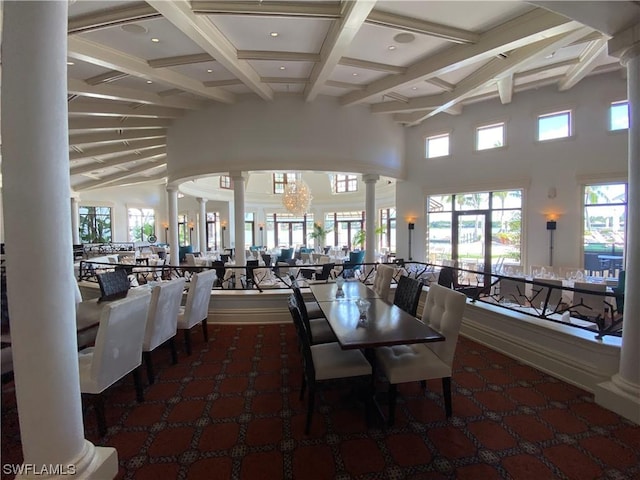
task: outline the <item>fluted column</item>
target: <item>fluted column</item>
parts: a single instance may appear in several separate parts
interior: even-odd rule
[[[204,255],[207,250],[206,227],[207,229],[207,216],[206,207],[207,199],[198,197],[197,200],[199,204],[199,249]]]
[[[596,402],[640,424],[640,321],[640,297],[637,293],[640,286],[640,209],[636,207],[640,204],[640,23],[616,36],[609,43],[610,54],[618,53],[622,63],[627,68],[627,86],[629,110],[628,149],[628,203],[626,225],[627,229],[625,255],[626,267],[624,318],[619,372],[608,382],[598,385],[596,392]]]
[[[178,222],[178,192],[177,187],[167,187],[168,201],[169,229],[170,259],[170,265],[175,266],[179,266],[179,245]]]
[[[375,260],[375,253],[376,247],[375,230],[376,214],[375,199],[376,183],[379,179],[379,175],[366,174],[362,177],[365,184],[365,226],[366,240],[365,263],[373,263]]]
[[[234,217],[235,257],[236,265],[246,265],[245,242],[245,227],[244,223],[245,217],[245,179],[242,172],[230,172],[230,175],[233,181],[234,187]]]
[[[79,227],[79,198],[72,196],[71,199],[71,220],[72,242],[74,244],[80,244]]]
[[[24,463],[39,470],[48,465],[64,465],[67,473],[75,471],[77,478],[113,478],[118,473],[117,454],[113,448],[97,448],[84,438],[80,390],[76,332],[70,203],[66,58],[67,54],[67,1],[44,1],[40,2],[5,2],[3,9],[2,70],[2,152],[3,198],[7,252],[7,285],[15,385]],[[49,254],[39,257],[37,276],[26,265],[31,264],[34,252],[40,251],[45,237]],[[63,478],[62,473],[46,478]]]

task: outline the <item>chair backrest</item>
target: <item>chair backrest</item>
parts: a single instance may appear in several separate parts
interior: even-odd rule
[[[164,282],[153,287],[143,345],[143,351],[151,351],[175,335],[177,330],[177,325],[178,313],[182,298],[182,294],[184,289],[185,279],[181,278],[168,282]]]
[[[527,303],[526,290],[526,284],[524,280],[520,280],[508,278],[501,278],[498,283],[499,287],[499,297],[500,301],[505,301],[511,303],[515,303],[519,305],[524,305]]]
[[[310,344],[313,344],[313,340],[312,336],[310,323],[305,303],[304,298],[300,289],[294,282],[292,286],[295,303],[300,315],[302,321],[307,331],[307,335],[309,339]]]
[[[453,361],[459,332],[466,304],[467,297],[462,293],[433,283],[429,288],[422,317],[422,321],[442,334],[445,338],[445,342],[436,342],[429,344],[429,348],[444,362],[451,367]]]
[[[312,340],[310,336],[310,330],[307,324],[303,321],[301,313],[298,307],[298,303],[293,294],[289,298],[288,305],[298,336],[300,346],[303,358],[303,366],[305,375],[310,382],[315,381],[315,371],[311,349]]]
[[[303,262],[307,262],[308,263],[310,259],[310,253],[304,252],[303,253],[302,248],[300,254],[300,258]]]
[[[195,258],[196,258],[195,254],[191,253],[186,253],[185,255],[185,259],[188,266],[196,266],[196,263]]]
[[[589,290],[595,293],[593,294],[578,292],[573,292],[573,303],[574,307],[571,308],[572,311],[585,316],[593,318],[600,316],[604,316],[605,304],[608,298],[604,295],[606,291],[606,283],[574,282],[574,289]]]
[[[268,254],[262,254],[262,258],[265,264],[266,267],[271,266],[272,257]]]
[[[96,275],[100,287],[101,295],[98,302],[120,299],[126,297],[130,286],[130,282],[126,270],[122,269],[117,269],[117,270]]]
[[[411,315],[415,316],[416,314],[418,304],[423,285],[421,281],[404,276],[401,276],[398,281],[398,285],[395,292],[393,304],[399,307]]]
[[[548,294],[549,298],[547,305],[549,309],[555,309],[562,301],[562,280],[534,278],[533,281],[535,282],[532,286],[531,302],[533,306],[542,308],[542,304],[546,301]],[[547,284],[556,288],[550,288],[535,284],[536,283]]]
[[[104,305],[102,309],[101,317],[94,347],[90,374],[93,381],[100,391],[105,389],[132,371],[141,364],[142,345],[151,295],[142,293]]]
[[[320,273],[316,273],[316,280],[327,280],[331,277],[331,273],[336,265],[333,263],[325,263],[323,264],[322,265],[322,270]]]
[[[354,251],[349,253],[349,263],[356,264],[362,263],[364,260],[365,255],[365,251],[363,250],[359,250],[361,251]]]
[[[215,270],[207,270],[193,275],[191,278],[185,306],[184,317],[189,328],[204,320],[208,317],[208,312],[213,284],[217,276]]]
[[[223,263],[223,264],[229,262],[230,256],[229,254],[220,254],[220,258]]]
[[[447,288],[453,288],[458,287],[457,274],[453,268],[449,266],[443,266],[440,270],[438,277],[438,285],[443,286]]]
[[[387,300],[389,296],[391,284],[394,272],[394,268],[388,265],[381,264],[377,266],[375,277],[374,279],[373,290],[377,292],[383,300]]]

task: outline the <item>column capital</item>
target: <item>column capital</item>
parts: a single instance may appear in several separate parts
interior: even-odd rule
[[[207,198],[199,197],[196,198],[196,199],[198,203],[203,204],[207,204],[205,203],[209,200]]]
[[[240,180],[245,181],[246,179],[246,172],[238,171],[229,171],[229,176],[231,177],[233,181],[237,181]]]
[[[377,182],[380,178],[381,177],[377,174],[362,174],[362,179],[365,184]]]
[[[170,193],[177,193],[178,191],[178,187],[176,186],[171,185],[170,187],[169,184],[166,188],[166,191]]]
[[[640,55],[640,23],[615,34],[608,42],[608,55],[619,58],[624,66],[631,59]]]

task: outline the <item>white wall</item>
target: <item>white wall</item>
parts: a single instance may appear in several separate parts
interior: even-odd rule
[[[168,132],[168,167],[170,182],[208,173],[259,170],[307,170],[364,173],[377,173],[394,177],[403,177],[404,131],[388,116],[371,114],[367,106],[341,107],[337,98],[322,97],[310,104],[299,97],[281,97],[271,103],[251,96],[241,96],[234,105],[216,105],[204,110],[192,112],[177,120]]]
[[[554,239],[554,266],[575,266],[581,264],[582,205],[581,185],[590,180],[625,180],[627,169],[627,132],[608,132],[608,108],[611,102],[626,99],[626,82],[617,72],[589,77],[567,92],[559,92],[555,86],[514,94],[512,103],[503,106],[498,99],[467,106],[460,116],[440,114],[406,131],[407,170],[410,188],[397,188],[398,218],[403,218],[418,209],[420,216],[416,221],[416,237],[425,238],[424,204],[427,194],[444,194],[524,187],[524,240],[526,247],[524,258],[528,265],[548,263],[549,243],[545,213],[560,213]],[[573,108],[574,138],[540,143],[536,141],[537,115]],[[474,152],[475,128],[500,121],[506,122],[506,148]],[[425,137],[444,132],[451,132],[451,156],[425,160]],[[556,198],[548,198],[549,188],[556,188]],[[424,251],[414,252],[414,259],[424,259]],[[398,239],[398,251],[407,243]]]

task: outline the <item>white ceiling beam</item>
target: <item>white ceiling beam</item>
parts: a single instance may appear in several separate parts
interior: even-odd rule
[[[167,107],[180,108],[194,110],[201,109],[205,103],[188,98],[180,97],[176,96],[172,97],[164,97],[159,94],[152,93],[130,88],[106,84],[91,86],[80,80],[68,78],[68,92],[79,96],[102,99],[133,102],[137,103],[152,104]]]
[[[322,61],[315,64],[310,75],[310,82],[305,89],[304,95],[307,102],[314,100],[326,82],[330,77],[339,61],[349,49],[352,42],[369,14],[375,5],[375,1],[365,0],[354,0],[341,3],[342,9],[341,18],[334,21],[325,39],[320,52]]]
[[[407,17],[377,10],[373,10],[369,15],[367,19],[368,23],[409,31],[443,39],[451,42],[463,44],[477,43],[481,35],[465,30],[414,18]]]
[[[455,87],[455,85],[445,81],[437,77],[435,77],[424,80],[428,83],[449,92],[453,91]]]
[[[202,83],[206,87],[221,87],[226,86],[243,85],[243,82],[238,79],[226,79],[228,80],[206,81]]]
[[[265,83],[280,84],[307,84],[308,79],[304,78],[288,77],[261,77],[261,81]]]
[[[514,80],[514,75],[513,73],[500,78],[497,82],[497,86],[500,99],[502,104],[509,104],[512,100]]]
[[[128,74],[115,70],[111,70],[107,72],[85,79],[85,82],[90,85],[97,85],[103,83],[109,83],[114,81],[128,76]]]
[[[144,183],[148,184],[151,183],[161,183],[165,184],[167,177],[167,170],[168,169],[164,168],[158,172],[160,173],[146,176],[137,176],[127,177],[124,181],[119,183],[119,186],[130,186],[139,184]]]
[[[581,54],[579,63],[570,68],[563,79],[559,83],[559,90],[564,91],[573,87],[593,70],[601,59],[606,55],[607,43],[607,39],[601,37],[601,39],[590,42]]]
[[[248,15],[271,16],[304,17],[337,18],[340,16],[340,5],[335,2],[300,2],[270,1],[266,2],[258,1],[217,1],[195,0],[191,3],[193,12],[200,14],[225,14]]]
[[[183,91],[179,89],[174,88],[170,89],[169,89],[158,92],[157,95],[161,97],[174,96],[181,94]]]
[[[345,82],[335,81],[329,80],[325,82],[325,86],[340,88],[356,90],[362,90],[366,87],[364,85]]]
[[[534,75],[558,68],[563,68],[568,66],[572,66],[579,63],[579,58],[573,58],[575,59],[570,59],[543,66],[521,71],[514,74],[515,80],[528,76]]]
[[[190,4],[184,0],[167,1],[163,0],[147,0],[147,2],[159,12],[170,22],[207,53],[209,54],[234,76],[239,79],[255,93],[265,100],[273,100],[273,90],[268,86],[260,82],[259,74],[245,61],[237,59],[237,52],[234,46],[206,16],[197,16],[191,10]]]
[[[107,143],[116,143],[129,140],[148,139],[153,138],[166,137],[167,130],[163,128],[157,129],[121,131],[90,133],[73,134],[69,136],[69,145],[83,145]]]
[[[127,129],[152,129],[169,127],[171,124],[171,120],[162,119],[128,118],[123,120],[108,118],[69,118],[69,130],[82,130]]]
[[[68,38],[68,56],[76,59],[106,68],[120,71],[138,77],[149,79],[184,90],[203,97],[226,103],[233,103],[234,95],[229,92],[222,90],[206,88],[198,81],[169,69],[154,69],[144,60],[88,40],[72,36]]]
[[[128,6],[112,8],[70,18],[68,22],[68,33],[71,34],[79,33],[127,23],[159,17],[159,13],[142,1],[134,4],[128,4]]]
[[[166,157],[166,146],[162,146],[151,149],[145,150],[139,153],[129,153],[114,157],[106,161],[93,162],[70,168],[70,175],[84,174],[96,170],[113,167],[133,162],[151,160],[151,159],[158,160],[162,157]]]
[[[480,91],[488,85],[495,82],[500,78],[512,74],[528,62],[544,57],[557,49],[562,47],[584,34],[585,29],[581,28],[569,33],[562,34],[536,42],[511,52],[507,58],[497,58],[486,64],[457,84],[453,92],[448,92],[443,94],[412,99],[407,105],[399,102],[388,102],[371,106],[373,112],[408,112],[419,109],[431,108],[436,104],[435,108],[427,113],[418,112],[414,115],[412,124],[416,124],[428,118],[448,109]]]
[[[389,92],[383,95],[387,97],[395,100],[400,102],[407,103],[409,102],[409,98],[395,92]]]
[[[162,163],[147,163],[118,173],[112,174],[97,180],[83,183],[73,186],[73,191],[82,191],[111,185],[120,181],[121,180],[146,171],[166,166],[166,162]]]
[[[90,147],[83,149],[83,152],[70,152],[69,157],[70,162],[89,158],[93,158],[106,155],[111,155],[115,153],[123,153],[137,151],[141,151],[147,149],[166,146],[166,139],[158,138],[160,139],[150,139],[131,141],[127,143],[102,145],[95,147]]]
[[[150,67],[155,68],[164,68],[177,66],[211,62],[216,60],[208,53],[198,53],[200,54],[195,54],[167,57],[149,60],[147,62]]]
[[[369,84],[364,91],[351,92],[342,96],[340,101],[342,105],[351,105],[377,98],[389,91],[448,73],[457,69],[494,57],[500,53],[506,52],[523,46],[529,43],[572,30],[578,27],[579,25],[559,15],[540,9],[536,9],[509,21],[480,35],[480,40],[476,44],[457,45],[429,56],[410,66],[405,74],[385,77]]]
[[[163,107],[144,105],[136,107],[132,107],[125,105],[112,104],[100,102],[71,102],[68,107],[68,112],[70,115],[95,116],[102,116],[152,118],[177,118],[183,116],[184,110]]]
[[[348,66],[370,70],[377,71],[394,74],[404,74],[408,68],[391,65],[368,61],[352,58],[346,57],[342,57],[338,63],[344,66]]]
[[[456,116],[462,114],[463,112],[463,105],[461,104],[457,104],[444,111],[445,113]]]
[[[240,60],[253,60],[276,61],[308,62],[320,62],[320,55],[312,53],[292,52],[268,51],[246,50],[237,50],[237,58]]]

